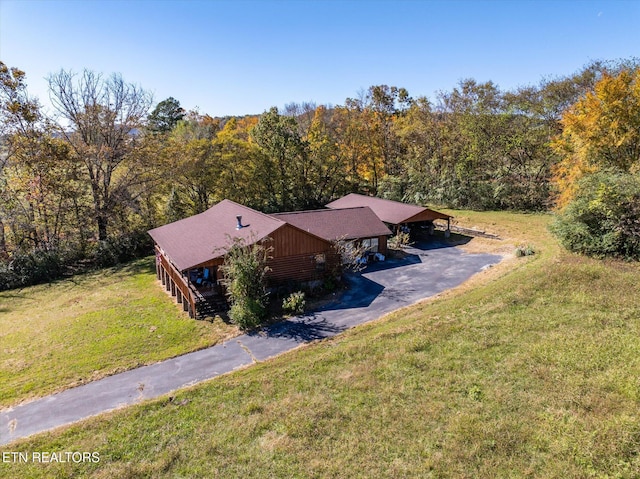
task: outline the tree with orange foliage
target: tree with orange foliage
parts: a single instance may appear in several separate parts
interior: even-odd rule
[[[627,173],[637,171],[640,166],[640,68],[623,70],[615,76],[605,73],[595,86],[592,92],[588,93],[565,112],[561,120],[563,131],[561,137],[554,142],[552,146],[563,158],[554,171],[559,193],[557,203],[558,207],[565,207],[577,193],[578,180],[587,175],[603,169]]]
[[[551,229],[568,250],[598,257],[610,256],[640,260],[640,68],[623,70],[615,76],[605,73],[592,92],[588,93],[568,110],[562,118],[563,133],[553,146],[564,156],[556,171],[560,195],[558,204],[561,208]]]

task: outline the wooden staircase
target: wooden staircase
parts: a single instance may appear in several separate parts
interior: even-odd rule
[[[196,318],[201,320],[209,317],[213,317],[218,314],[228,311],[229,307],[225,297],[221,295],[217,294],[205,297],[199,291],[192,289],[194,291],[196,312]]]

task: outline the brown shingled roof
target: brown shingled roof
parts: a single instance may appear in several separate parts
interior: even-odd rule
[[[194,267],[212,259],[220,257],[226,253],[232,238],[240,238],[249,243],[258,241],[266,237],[276,230],[285,225],[284,221],[257,211],[229,200],[224,200],[202,213],[150,230],[149,233],[158,246],[164,251],[166,257],[181,271]],[[242,216],[242,222],[243,228],[237,230],[237,216]]]
[[[391,232],[369,207],[355,207],[357,208],[312,210],[273,214],[272,216],[288,223],[300,229],[330,241],[341,239],[348,239],[367,238],[392,234]]]
[[[329,208],[336,209],[368,206],[383,222],[391,224],[399,224],[412,222],[451,218],[450,216],[421,206],[408,204],[395,201],[353,193],[325,205]]]

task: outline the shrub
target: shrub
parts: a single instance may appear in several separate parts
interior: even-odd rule
[[[241,239],[234,239],[225,256],[225,260],[221,269],[224,276],[222,281],[226,289],[231,307],[229,313],[230,319],[242,329],[251,329],[261,324],[267,317],[267,294],[265,276],[269,269],[266,265],[271,250],[258,242],[247,246]]]
[[[153,244],[149,235],[145,232],[141,231],[99,242],[93,251],[86,252],[78,245],[69,243],[63,248],[38,249],[30,252],[15,253],[9,262],[0,263],[0,290],[4,290],[50,282],[64,276],[83,272],[92,267],[108,267],[127,262],[153,253]]]
[[[616,257],[636,260],[640,260],[640,176],[628,173],[597,172],[588,176],[579,183],[574,198],[557,216],[550,228],[564,247],[571,251],[596,257]]]
[[[525,245],[527,246],[518,246],[515,251],[515,256],[517,257],[521,257],[535,255],[536,251],[534,247],[530,245]]]
[[[340,277],[335,275],[330,275],[330,274],[325,276],[323,283],[323,288],[326,292],[331,293],[335,292],[338,288],[340,283]]]
[[[16,275],[9,268],[9,263],[2,263],[0,266],[0,291],[11,289],[20,286],[19,282]]]
[[[251,298],[244,298],[240,300],[233,301],[228,314],[233,323],[242,329],[247,330],[255,328],[261,325],[266,317],[267,310],[262,302]]]
[[[286,298],[283,301],[282,307],[285,312],[292,314],[303,314],[306,304],[305,293],[301,291],[296,292],[292,293]]]
[[[405,246],[411,245],[410,237],[409,233],[400,231],[389,240],[389,247],[393,249],[400,249]]]
[[[62,252],[55,250],[44,250],[40,249],[29,253],[23,253],[14,255],[10,262],[0,271],[0,289],[9,289],[22,286],[27,286],[52,281],[61,277],[65,270],[65,261]]]
[[[333,251],[337,254],[340,259],[340,262],[336,264],[335,270],[328,272],[330,276],[334,276],[336,278],[340,278],[345,271],[350,271],[355,272],[360,271],[366,267],[366,261],[362,260],[367,251],[361,242],[351,241],[340,238],[332,242]]]
[[[153,244],[149,235],[145,232],[137,232],[111,238],[105,241],[100,241],[93,256],[95,262],[97,266],[102,267],[112,266],[148,255],[153,252]]]

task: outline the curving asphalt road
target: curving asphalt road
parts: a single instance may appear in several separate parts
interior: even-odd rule
[[[502,256],[486,254],[466,254],[458,248],[434,241],[408,248],[406,258],[389,260],[371,265],[364,272],[349,276],[350,288],[339,299],[312,313],[280,322],[256,333],[245,334],[209,348],[122,373],[4,410],[0,414],[0,445],[41,432],[72,423],[98,414],[160,396],[174,390],[195,384],[293,349],[304,343],[333,336],[347,329],[381,317],[387,313],[435,295],[460,284],[476,273],[500,261]]]

